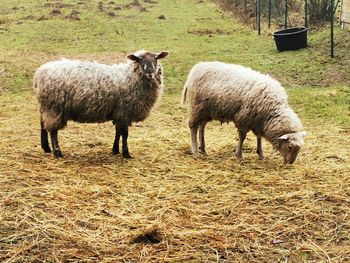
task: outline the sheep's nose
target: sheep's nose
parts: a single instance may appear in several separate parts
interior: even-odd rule
[[[146,76],[148,79],[154,79],[154,74],[152,73],[147,73]]]

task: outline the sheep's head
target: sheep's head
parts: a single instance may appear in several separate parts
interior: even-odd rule
[[[278,139],[279,144],[278,145],[278,149],[281,155],[283,156],[285,165],[286,164],[290,164],[294,163],[301,148],[303,144],[303,137],[307,134],[304,132],[296,132],[292,133],[288,133],[281,136]]]
[[[138,64],[141,72],[144,75],[150,80],[154,80],[156,78],[160,68],[158,61],[158,60],[166,57],[170,54],[169,53],[168,51],[163,51],[159,53],[148,52],[144,51],[140,51],[133,54],[130,54],[126,57],[131,60]]]

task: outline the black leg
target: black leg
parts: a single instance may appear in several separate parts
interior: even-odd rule
[[[56,130],[50,132],[52,144],[52,147],[54,152],[54,156],[57,157],[63,157],[63,156],[58,143],[58,137],[57,139],[58,131]]]
[[[49,153],[51,152],[51,150],[49,146],[48,138],[48,134],[46,130],[43,125],[42,121],[40,122],[41,126],[41,146],[44,151],[44,152]]]
[[[125,126],[121,128],[122,130],[122,156],[125,158],[132,158],[130,154],[129,153],[127,141],[128,137],[128,126]]]
[[[122,129],[119,126],[115,125],[115,132],[116,130],[115,138],[112,150],[113,154],[118,154],[120,153],[119,149],[119,145],[120,137],[122,133]]]

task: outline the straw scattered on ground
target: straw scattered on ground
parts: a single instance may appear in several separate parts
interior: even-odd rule
[[[350,129],[325,126],[312,127],[312,120],[303,120],[309,133],[304,148],[295,164],[290,166],[282,166],[282,159],[266,144],[266,161],[258,161],[255,152],[255,138],[251,134],[248,138],[244,154],[246,162],[243,166],[236,163],[233,153],[237,135],[232,125],[209,124],[207,135],[209,155],[205,157],[195,158],[189,154],[189,136],[186,110],[178,108],[177,101],[165,98],[147,121],[133,126],[130,132],[130,150],[135,159],[127,160],[111,154],[114,131],[112,124],[81,124],[71,123],[59,135],[64,158],[56,159],[50,154],[44,154],[40,148],[37,105],[31,92],[23,96],[9,95],[1,98],[1,126],[1,192],[0,259],[12,262],[25,262],[38,260],[53,261],[86,261],[123,262],[132,261],[151,262],[197,261],[210,262],[274,262],[278,261],[299,262],[345,262],[350,259],[349,181],[350,159],[348,148],[342,146],[350,140]]]
[[[301,51],[277,53],[272,39],[264,34],[258,37],[216,6],[212,1],[84,1],[20,1],[2,0],[0,26],[0,262],[350,262],[350,162],[349,87],[349,71],[350,59],[348,49],[349,35],[336,29],[336,59],[330,60],[327,53],[328,31],[309,34],[309,48]],[[129,147],[134,159],[128,160],[111,154],[114,132],[113,124],[80,124],[69,122],[67,128],[59,132],[59,140],[65,158],[57,159],[41,150],[38,106],[32,92],[31,81],[35,68],[45,62],[62,57],[113,63],[122,60],[126,53],[141,48],[156,50],[170,49],[171,55],[164,63],[166,88],[162,100],[146,121],[133,126],[130,131]],[[287,86],[291,104],[301,118],[308,133],[302,150],[295,164],[286,166],[282,164],[282,158],[264,141],[266,160],[259,161],[255,152],[255,137],[249,133],[244,150],[245,164],[239,166],[234,157],[237,136],[234,126],[215,122],[208,124],[206,135],[208,155],[196,158],[191,155],[187,110],[179,107],[181,88],[191,66],[199,60],[219,60],[240,64],[271,74]],[[49,15],[54,8],[59,9],[61,14]],[[149,12],[139,12],[145,6]]]

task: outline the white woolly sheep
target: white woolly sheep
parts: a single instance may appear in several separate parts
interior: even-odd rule
[[[272,144],[274,148],[279,150],[284,159],[284,163],[293,163],[295,160],[303,143],[303,137],[305,133],[299,119],[288,104],[288,98],[286,92],[279,82],[270,77],[243,66],[218,62],[203,62],[197,64],[191,69],[184,87],[182,98],[182,104],[184,104],[188,95],[190,102],[190,113],[189,126],[191,131],[192,149],[193,154],[198,154],[197,137],[197,132],[199,128],[199,149],[200,153],[206,154],[204,135],[205,125],[212,120],[218,120],[222,122],[226,122],[233,121],[239,133],[239,142],[235,152],[235,156],[239,162],[243,161],[242,153],[244,140],[248,131],[251,130],[257,137],[257,152],[259,159],[264,159],[261,138],[264,137]]]
[[[128,128],[132,123],[144,120],[149,114],[151,109],[163,91],[163,69],[158,60],[167,57],[170,52],[164,51],[159,53],[147,52],[142,50],[127,56],[129,61],[120,64],[108,65],[98,63],[64,59],[47,63],[38,68],[34,76],[34,89],[40,105],[41,137],[41,146],[45,152],[51,152],[48,141],[48,132],[50,132],[53,150],[56,157],[63,157],[59,146],[57,136],[58,130],[64,128],[68,120],[87,123],[111,121],[115,124],[116,133],[112,151],[115,155],[119,153],[119,140],[122,135],[122,154],[124,158],[130,158],[127,142],[128,134]]]

